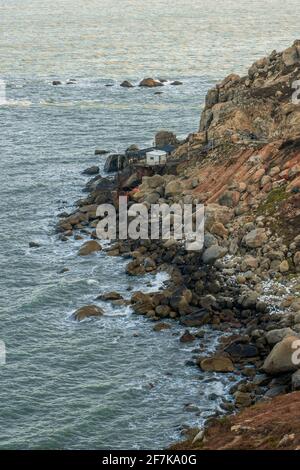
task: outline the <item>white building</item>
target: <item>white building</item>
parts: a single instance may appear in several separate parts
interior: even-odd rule
[[[149,165],[154,165],[165,164],[167,160],[167,152],[160,150],[153,150],[146,153],[146,164]]]

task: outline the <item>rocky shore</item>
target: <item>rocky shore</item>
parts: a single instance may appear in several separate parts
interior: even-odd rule
[[[101,177],[98,166],[87,169],[85,173],[94,176],[85,187],[86,196],[78,201],[76,210],[71,214],[61,214],[57,227],[60,240],[82,239],[84,243],[79,251],[79,256],[87,256],[104,249],[97,239],[96,228],[99,221],[96,212],[98,204],[111,202],[118,208],[117,196],[121,191],[128,196],[129,206],[137,202],[144,204],[147,209],[154,203],[205,204],[205,231],[203,251],[187,251],[181,240],[137,240],[115,241],[106,251],[107,255],[128,258],[127,273],[132,277],[165,269],[171,276],[166,288],[154,293],[134,292],[130,301],[133,312],[155,322],[154,330],[158,332],[170,327],[170,319],[180,322],[185,329],[180,341],[195,343],[195,353],[190,362],[207,373],[235,373],[240,381],[231,388],[232,400],[223,400],[223,413],[233,413],[262,401],[267,408],[273,406],[271,400],[279,395],[300,390],[300,369],[292,358],[295,342],[300,339],[300,106],[292,100],[294,82],[300,78],[300,41],[296,41],[290,48],[280,53],[275,52],[251,65],[247,76],[230,75],[208,92],[198,132],[191,134],[180,143],[172,133],[159,133],[157,138],[177,145],[169,159],[176,161],[176,172],[171,174],[167,168],[159,174],[144,175],[131,168],[114,178]],[[214,356],[197,352],[204,324],[225,333]],[[76,320],[102,315],[104,311],[95,305],[90,305],[73,312]],[[102,300],[117,302],[121,305],[129,303],[117,293],[108,293]],[[277,436],[274,446],[282,447],[283,436]],[[230,427],[239,426],[238,418],[231,418]],[[243,433],[236,443],[236,448],[242,448]],[[198,444],[205,435],[198,432]],[[272,432],[272,423],[268,422],[268,433]],[[214,432],[219,432],[220,424],[216,424]],[[188,440],[184,449],[192,445]],[[248,448],[256,448],[252,441]]]

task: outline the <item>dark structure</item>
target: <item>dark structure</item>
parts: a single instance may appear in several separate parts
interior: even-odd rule
[[[132,164],[137,163],[142,160],[146,159],[146,154],[154,150],[160,150],[166,152],[168,156],[169,155],[174,151],[176,147],[172,145],[169,144],[162,147],[151,147],[143,149],[131,151],[126,151],[125,155],[126,155],[128,164]]]

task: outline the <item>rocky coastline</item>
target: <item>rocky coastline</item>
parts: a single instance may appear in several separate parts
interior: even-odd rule
[[[245,77],[230,75],[208,92],[198,132],[190,134],[184,141],[178,141],[171,132],[160,132],[155,139],[164,144],[175,143],[175,148],[168,160],[177,163],[157,173],[143,175],[133,167],[125,168],[121,174],[111,178],[101,176],[97,165],[83,171],[92,178],[85,187],[85,197],[77,201],[73,214],[60,213],[57,230],[60,241],[83,240],[78,256],[87,256],[104,249],[107,255],[128,258],[126,271],[131,277],[166,270],[171,278],[165,288],[153,293],[134,292],[129,302],[115,292],[108,292],[100,299],[120,305],[130,305],[134,313],[149,318],[157,332],[170,328],[169,320],[178,321],[185,329],[180,341],[195,343],[195,351],[203,333],[200,329],[205,325],[224,334],[214,356],[195,352],[190,362],[207,373],[235,373],[239,380],[231,388],[232,400],[224,400],[222,407],[224,414],[237,413],[261,401],[267,408],[275,397],[300,390],[300,368],[292,362],[293,344],[300,339],[300,105],[292,101],[294,82],[300,78],[300,41],[296,41],[291,47],[280,53],[273,51],[269,56],[254,63]],[[118,207],[118,196],[120,191],[128,196],[128,204],[141,203],[149,210],[152,203],[205,204],[205,231],[203,251],[187,251],[183,243],[174,239],[167,240],[117,240],[105,249],[97,239],[96,227],[99,221],[96,211],[99,204],[111,203]],[[88,317],[104,315],[103,310],[96,305],[89,305],[74,312],[74,319],[80,321]],[[207,430],[185,430],[193,437],[180,448],[201,448]],[[284,436],[278,435],[272,445],[276,448],[289,448],[297,442],[291,438],[282,441]],[[243,436],[236,448],[242,448]],[[286,435],[293,432],[283,428]],[[243,429],[235,433],[242,436]]]

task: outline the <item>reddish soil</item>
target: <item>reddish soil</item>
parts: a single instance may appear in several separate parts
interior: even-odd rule
[[[204,441],[192,443],[195,431],[191,437],[185,441],[171,446],[171,450],[300,450],[300,391],[288,394],[279,396],[267,402],[257,404],[240,412],[239,414],[214,420],[209,426],[204,434]]]

